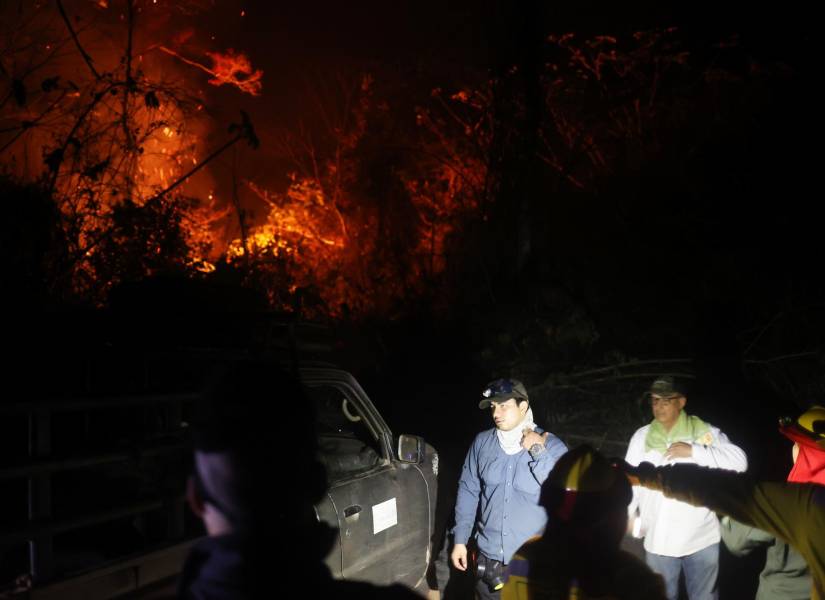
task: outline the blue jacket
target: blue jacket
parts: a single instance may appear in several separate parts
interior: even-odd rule
[[[466,544],[472,532],[473,524],[477,524],[477,541],[480,552],[489,558],[508,563],[518,548],[531,537],[542,532],[547,520],[546,510],[538,504],[541,486],[558,459],[568,450],[565,444],[553,434],[548,435],[544,451],[534,459],[526,449],[510,456],[500,448],[495,428],[479,433],[466,456],[459,482],[456,502],[454,535],[456,543]],[[536,433],[543,433],[542,429],[536,428]],[[478,508],[479,520],[475,522]]]

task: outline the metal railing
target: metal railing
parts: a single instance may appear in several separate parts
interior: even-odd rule
[[[298,322],[283,322],[267,315],[239,316],[226,331],[238,332],[225,343],[195,343],[191,346],[149,342],[160,325],[147,320],[155,328],[148,332],[131,322],[123,335],[140,337],[140,343],[118,337],[112,344],[106,335],[122,323],[113,317],[93,316],[79,324],[59,328],[59,339],[89,339],[75,355],[55,354],[50,360],[68,359],[74,366],[72,386],[77,396],[65,399],[52,397],[24,402],[0,403],[0,428],[26,424],[26,451],[19,461],[0,464],[0,484],[26,483],[26,519],[0,529],[0,549],[14,546],[18,552],[26,544],[30,588],[22,593],[25,598],[82,597],[86,600],[114,597],[175,573],[182,565],[184,551],[199,532],[186,530],[186,513],[181,491],[162,490],[154,497],[114,502],[97,511],[77,509],[68,513],[61,504],[59,483],[65,482],[66,473],[98,469],[105,471],[148,459],[171,466],[173,457],[186,450],[184,408],[196,403],[199,393],[146,393],[146,390],[169,390],[164,381],[179,389],[198,389],[211,364],[228,360],[242,360],[254,355],[285,355],[294,362],[297,356],[328,355],[334,348],[334,339],[325,328]],[[166,537],[155,546],[137,550],[137,554],[110,560],[102,558],[83,572],[61,572],[56,561],[55,537],[68,532],[76,533],[125,518],[160,511],[165,517]],[[56,435],[67,419],[63,413],[83,413],[88,434],[90,416],[113,410],[139,411],[152,405],[163,408],[166,439],[152,441],[152,435],[141,435],[125,448],[114,445],[85,453],[59,451]],[[116,395],[102,398],[96,395],[114,387]],[[62,352],[72,352],[67,344]],[[117,376],[123,371],[122,385]]]
[[[0,467],[0,480],[26,479],[27,485],[27,521],[23,524],[0,529],[0,543],[7,546],[24,542],[28,544],[28,566],[33,588],[44,585],[56,577],[54,539],[56,535],[153,511],[165,510],[168,524],[167,535],[169,542],[179,542],[184,536],[184,499],[181,493],[174,495],[121,503],[99,511],[72,514],[55,517],[52,483],[55,474],[126,463],[151,457],[162,460],[169,455],[182,453],[188,447],[179,434],[184,431],[181,417],[183,404],[196,401],[198,395],[193,393],[141,395],[104,398],[84,398],[38,401],[0,405],[0,419],[10,415],[27,415],[28,433],[28,460]],[[166,429],[171,438],[176,432],[178,439],[161,443],[145,443],[127,450],[112,450],[73,456],[54,456],[52,450],[53,430],[55,415],[61,413],[119,409],[149,405],[166,405],[167,420]]]
[[[174,586],[174,579],[177,575],[194,540],[190,540],[175,545],[122,560],[48,584],[36,587],[22,594],[21,600],[63,600],[71,598],[82,598],[86,600],[94,600],[118,597],[128,594],[128,598],[139,598],[138,594],[143,590],[152,590],[157,584],[166,584],[167,592],[161,597],[169,597]],[[154,597],[151,592],[148,597]]]

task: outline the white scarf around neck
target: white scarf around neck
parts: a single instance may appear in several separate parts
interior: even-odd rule
[[[500,445],[507,455],[514,455],[523,449],[521,445],[524,429],[535,430],[535,425],[533,418],[532,408],[529,408],[523,419],[516,427],[506,432],[496,428],[496,434]]]

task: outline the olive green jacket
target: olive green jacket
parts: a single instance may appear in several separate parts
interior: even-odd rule
[[[756,549],[762,547],[766,548],[766,558],[764,567],[760,575],[760,581],[755,600],[809,600],[811,596],[811,577],[805,560],[792,546],[771,534],[727,517],[723,517],[720,526],[722,540],[731,553],[738,556],[744,556]]]

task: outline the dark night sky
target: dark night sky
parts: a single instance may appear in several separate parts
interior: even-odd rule
[[[510,61],[522,42],[526,19],[541,34],[575,31],[580,37],[602,34],[624,35],[648,28],[678,26],[685,39],[717,41],[735,34],[754,56],[765,61],[778,60],[812,67],[816,22],[808,5],[786,3],[761,6],[743,2],[710,3],[642,2],[622,3],[589,0],[565,3],[538,2],[468,1],[438,2],[434,0],[390,2],[371,0],[353,3],[331,2],[274,2],[253,1],[222,3],[196,20],[207,24],[195,30],[204,45],[221,48],[232,47],[249,53],[255,66],[264,70],[264,94],[257,98],[244,97],[239,101],[235,91],[225,88],[210,90],[217,104],[229,106],[233,116],[238,104],[253,115],[265,149],[260,155],[272,159],[279,134],[300,121],[312,129],[312,117],[307,117],[308,91],[337,74],[388,68],[425,70],[432,85],[460,85],[467,69],[489,69],[501,61]],[[208,34],[216,34],[214,42],[207,39]]]
[[[581,35],[624,34],[653,27],[676,26],[686,31],[687,35],[715,39],[734,32],[741,34],[744,43],[767,56],[790,56],[800,51],[799,46],[813,42],[816,24],[811,6],[788,3],[759,6],[755,3],[664,3],[651,1],[622,3],[589,0],[571,3],[482,1],[438,2],[434,0],[389,2],[373,0],[357,2],[274,3],[254,1],[224,4],[209,13],[207,30],[219,32],[217,41],[248,50],[265,71],[270,103],[286,100],[296,91],[289,86],[295,75],[305,70],[334,68],[336,64],[368,64],[373,61],[444,61],[449,66],[466,64],[486,66],[496,59],[502,37],[517,35],[518,19],[528,16],[537,20],[540,29],[548,33],[574,31]],[[246,10],[246,16],[240,19],[238,6]]]
[[[811,7],[787,4],[758,7],[753,3],[672,3],[648,2],[620,3],[591,0],[567,3],[531,2],[438,2],[434,0],[390,2],[371,0],[352,3],[330,2],[270,2],[251,0],[247,2],[221,3],[202,17],[206,25],[197,35],[215,34],[218,47],[230,46],[247,52],[265,70],[265,94],[262,100],[272,112],[297,117],[302,106],[300,79],[318,71],[327,72],[343,67],[365,68],[375,63],[423,63],[431,68],[439,64],[445,77],[466,66],[488,67],[499,58],[506,39],[518,43],[520,19],[534,19],[545,33],[574,31],[583,36],[602,34],[625,34],[654,27],[675,26],[684,29],[686,36],[714,40],[739,32],[744,44],[766,57],[791,57],[804,51],[804,45],[813,43],[815,23]]]

